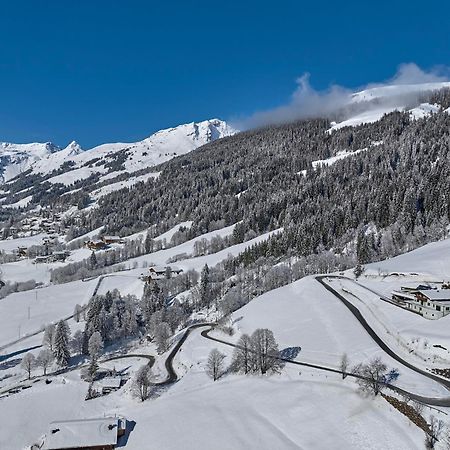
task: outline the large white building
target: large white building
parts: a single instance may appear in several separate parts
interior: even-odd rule
[[[420,290],[403,289],[400,291],[393,291],[392,294],[393,299],[403,304],[404,307],[423,316],[425,318],[433,320],[441,318],[450,313],[450,289],[430,289]]]

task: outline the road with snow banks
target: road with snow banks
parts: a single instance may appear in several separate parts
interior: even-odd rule
[[[359,322],[371,337],[384,352],[404,366],[438,383],[450,391],[450,381],[419,368],[415,366],[401,357],[391,349],[366,321],[359,309],[350,302],[339,292],[327,283],[326,282],[327,279],[342,279],[352,281],[350,278],[336,275],[321,275],[314,278],[328,291],[340,300],[349,310]],[[450,397],[439,398],[418,396],[417,394],[407,393],[414,399],[430,405],[450,407]],[[407,392],[399,388],[394,387],[398,392],[402,393]]]

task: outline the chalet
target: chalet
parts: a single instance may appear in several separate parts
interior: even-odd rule
[[[98,381],[98,385],[101,389],[101,391],[103,395],[111,393],[111,392],[119,390],[122,385],[122,377],[118,376],[110,376],[102,379]]]
[[[108,245],[111,244],[117,243],[119,244],[123,244],[124,242],[125,241],[121,238],[117,236],[104,236],[101,238],[104,243]]]
[[[58,251],[45,256],[37,256],[34,261],[35,264],[43,263],[64,262],[69,255],[70,257],[70,252],[68,251]]]
[[[86,243],[87,248],[88,248],[95,251],[97,250],[101,250],[107,248],[107,244],[102,240],[91,240]]]
[[[53,262],[63,262],[67,259],[66,258],[70,256],[70,252],[68,251],[58,251],[54,252],[50,255]]]
[[[50,423],[48,434],[46,434],[42,450],[111,450],[117,447],[119,438],[125,434],[126,428],[126,420],[115,417],[105,417],[101,418],[58,421]]]
[[[49,259],[49,255],[45,256],[36,256],[35,260],[34,261],[35,264],[41,264],[50,262]]]
[[[58,241],[57,235],[55,238],[55,235],[51,235],[51,236],[46,237],[42,239],[43,246],[44,245],[49,245],[56,244]]]
[[[154,279],[158,279],[166,277],[169,272],[170,274],[171,275],[178,275],[184,271],[180,268],[168,266],[163,267],[155,266],[149,268],[149,272],[150,276]]]
[[[405,308],[417,313],[428,319],[438,319],[450,313],[450,291],[445,289],[442,290],[429,288],[430,289],[423,289],[407,291],[404,290],[392,292],[392,298]]]

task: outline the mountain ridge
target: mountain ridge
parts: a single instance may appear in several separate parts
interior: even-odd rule
[[[220,138],[233,135],[238,132],[224,121],[215,118],[199,122],[193,122],[157,131],[141,141],[126,143],[119,142],[102,144],[89,149],[83,149],[76,141],[72,141],[67,147],[61,148],[50,142],[22,144],[0,142],[0,181],[7,182],[29,169],[33,173],[45,175],[61,168],[63,164],[78,169],[87,165],[94,166],[98,169],[80,171],[78,179],[83,179],[94,173],[103,173],[107,171],[99,163],[98,158],[105,160],[105,164],[110,163],[115,159],[120,159],[125,171],[134,171],[164,162],[173,157],[191,151],[200,146]],[[127,153],[126,157],[118,153]]]

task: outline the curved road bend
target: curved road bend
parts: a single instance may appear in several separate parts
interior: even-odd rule
[[[175,382],[179,379],[173,366],[173,361],[175,357],[179,350],[186,340],[192,330],[203,327],[208,326],[212,327],[214,325],[211,323],[199,323],[189,326],[173,348],[169,354],[165,362],[165,367],[168,374],[166,380],[159,382],[153,384],[157,385],[162,386],[170,384]]]
[[[314,278],[327,290],[340,300],[350,311],[380,348],[386,353],[401,364],[409,369],[414,371],[438,383],[443,386],[448,390],[450,390],[450,381],[428,372],[415,366],[398,355],[381,339],[367,322],[357,307],[356,307],[341,294],[323,280],[326,279],[344,279],[352,281],[352,280],[346,277],[333,275],[321,275]],[[425,403],[438,406],[450,406],[450,397],[442,398],[422,397],[414,395],[414,398],[424,402]],[[400,393],[402,391],[398,389]]]

